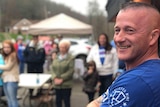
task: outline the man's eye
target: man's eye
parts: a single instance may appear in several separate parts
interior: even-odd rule
[[[134,29],[126,29],[125,31],[128,33],[134,33]]]
[[[120,32],[120,29],[114,29],[115,34],[116,33]]]

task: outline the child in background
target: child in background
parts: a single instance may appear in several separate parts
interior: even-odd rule
[[[97,73],[96,68],[96,66],[94,61],[91,61],[87,63],[87,70],[84,74],[83,76],[84,84],[83,91],[88,95],[88,99],[90,103],[94,98],[94,96],[97,90],[98,92],[99,88],[99,84],[100,85],[98,81],[99,81],[98,71]]]

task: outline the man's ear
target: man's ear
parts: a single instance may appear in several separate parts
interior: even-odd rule
[[[151,33],[151,40],[150,45],[156,44],[154,43],[157,42],[159,37],[160,37],[160,30],[158,29],[154,29]]]

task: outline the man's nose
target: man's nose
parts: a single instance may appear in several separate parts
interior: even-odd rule
[[[120,42],[125,41],[125,33],[122,31],[118,32],[120,33],[114,35],[114,41]]]

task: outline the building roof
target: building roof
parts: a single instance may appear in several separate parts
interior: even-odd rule
[[[18,22],[13,26],[13,30],[18,30],[16,29],[25,30],[25,28],[26,28],[32,24],[30,21],[24,18],[25,19],[23,19]]]

